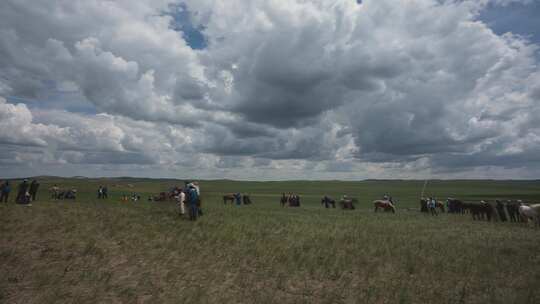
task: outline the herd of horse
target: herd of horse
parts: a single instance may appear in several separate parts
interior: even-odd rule
[[[357,200],[353,198],[349,198],[345,195],[338,203],[341,209],[346,210],[354,210],[355,208],[354,204],[357,203]],[[336,201],[330,197],[325,195],[321,200],[321,204],[325,206],[325,208],[330,208],[330,205],[332,208],[336,208]]]
[[[420,201],[420,210],[423,214],[431,212],[437,214],[436,212],[458,214],[471,214],[474,220],[500,221],[525,222],[532,220],[540,227],[540,204],[527,205],[519,201],[508,201],[504,204],[500,201],[495,201],[495,206],[491,203],[483,201],[479,202],[466,202],[453,198],[448,198],[446,202],[440,201],[436,201],[432,204],[426,199],[422,198]],[[358,200],[344,196],[339,202],[325,194],[320,201],[325,208],[335,208],[338,206],[344,210],[354,210]],[[396,207],[392,200],[386,199],[372,201],[374,212],[382,211],[387,212],[396,213]],[[281,207],[300,207],[300,196],[293,193],[282,193],[280,200]],[[237,198],[235,194],[227,194],[222,197],[225,205],[229,200],[232,204]]]
[[[447,212],[457,214],[471,214],[473,220],[501,221],[520,222],[527,222],[531,219],[536,225],[540,226],[540,204],[526,204],[521,201],[511,201],[509,200],[504,203],[496,199],[494,203],[488,202],[483,200],[479,202],[466,202],[453,198],[448,198],[446,202]],[[428,200],[424,199],[420,199],[420,212],[429,213]],[[441,210],[439,211],[445,213],[445,204],[438,200],[436,206]]]
[[[250,196],[247,194],[233,193],[230,193],[223,195],[223,203],[226,204],[229,202],[233,205],[236,200],[238,206],[239,205],[242,204],[247,205],[252,204]]]

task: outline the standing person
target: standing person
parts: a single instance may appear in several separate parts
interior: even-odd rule
[[[108,190],[107,186],[103,186],[102,191],[102,197],[103,199],[107,199],[108,197]]]
[[[430,197],[429,204],[429,208],[432,216],[438,216],[438,214],[436,210],[436,199],[432,197]]]
[[[11,189],[9,183],[10,182],[6,180],[0,187],[0,203],[3,202],[7,204],[8,199]]]
[[[59,199],[58,198],[59,192],[59,186],[58,188],[57,184],[53,184],[55,185],[50,189],[51,193],[51,198],[55,200]]]
[[[176,197],[179,209],[179,215],[182,216],[185,214],[185,205],[186,195],[183,191],[179,191],[178,195]]]
[[[237,193],[233,196],[235,196],[236,204],[237,206],[241,205],[241,194],[239,193]]]
[[[39,184],[40,185],[37,181],[38,180],[33,180],[30,185],[29,187],[29,191],[28,191],[31,197],[31,200],[34,201],[36,200],[37,192],[39,188]]]
[[[103,197],[103,187],[100,185],[98,189],[98,194],[97,198],[100,199]]]
[[[28,190],[29,185],[27,179],[24,179],[22,183],[18,186],[17,196],[15,202],[16,200],[16,203],[24,204],[25,202],[25,197]]]
[[[203,215],[202,205],[202,201],[200,195],[200,188],[198,182],[192,182],[192,184],[196,191],[197,195],[197,203],[198,215],[201,216]]]
[[[194,221],[197,220],[197,216],[199,215],[198,204],[198,195],[196,190],[194,186],[190,185],[188,189],[187,194],[189,206],[189,216],[190,220]]]

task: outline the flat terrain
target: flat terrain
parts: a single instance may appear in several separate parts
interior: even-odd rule
[[[524,224],[473,221],[469,215],[426,216],[417,212],[423,181],[308,182],[257,182],[201,181],[201,188],[205,215],[195,223],[179,218],[173,202],[146,202],[146,196],[164,191],[182,182],[171,180],[128,179],[48,179],[42,179],[39,200],[29,207],[14,204],[0,205],[0,303],[540,303],[540,231]],[[450,196],[468,200],[493,199],[521,199],[540,202],[540,181],[433,181],[428,184],[426,194],[443,199]],[[344,194],[359,199],[358,210],[323,209],[319,202],[324,193],[337,198]],[[80,191],[77,201],[49,201],[46,189],[55,183],[65,188],[74,187]],[[398,200],[396,214],[374,213],[370,202],[387,192]],[[250,192],[254,204],[249,206],[223,205],[221,197],[225,192]],[[290,190],[302,196],[302,208],[280,208],[279,195]],[[137,191],[143,198],[143,202],[120,202],[120,195]],[[100,183],[109,186],[109,199],[98,201],[95,197]]]

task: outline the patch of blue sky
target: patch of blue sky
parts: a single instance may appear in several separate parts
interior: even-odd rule
[[[490,4],[480,14],[479,19],[486,23],[496,34],[500,35],[509,32],[525,37],[531,42],[540,46],[540,0],[536,0],[530,3],[526,3],[514,2],[504,6]]]
[[[192,13],[190,12],[184,4],[177,4],[177,5],[170,6],[169,12],[165,12],[170,15],[173,19],[171,24],[171,28],[179,32],[181,32],[184,39],[189,46],[193,49],[203,49],[207,47],[208,43],[206,38],[204,35],[204,26],[196,25],[193,21]]]

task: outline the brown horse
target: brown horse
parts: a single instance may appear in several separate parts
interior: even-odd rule
[[[439,208],[441,212],[441,213],[445,213],[445,205],[443,201],[436,201],[436,208]]]
[[[231,204],[234,204],[236,197],[234,194],[227,194],[223,196],[223,203],[226,204],[229,200]]]
[[[374,200],[373,203],[375,208],[375,212],[377,212],[379,208],[383,209],[386,212],[390,212],[395,213],[395,206],[390,202],[386,200]]]

